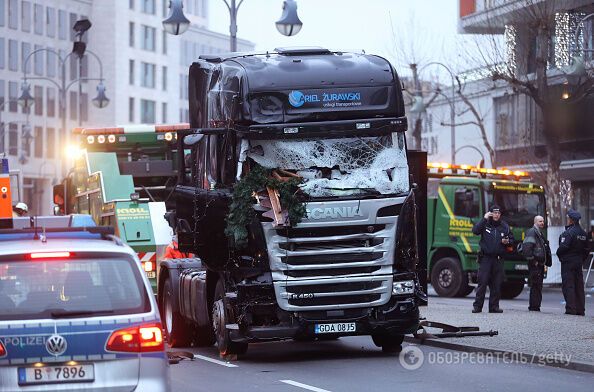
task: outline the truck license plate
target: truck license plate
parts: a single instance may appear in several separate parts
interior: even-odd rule
[[[18,368],[18,375],[19,385],[54,383],[69,382],[94,381],[94,366],[91,364],[86,364],[84,365],[62,365],[35,367],[26,367]]]
[[[515,270],[527,270],[529,269],[527,264],[516,264],[515,266]]]
[[[315,334],[332,333],[341,333],[356,332],[356,323],[352,322],[353,323],[342,323],[320,324],[315,324]]]
[[[147,278],[151,279],[152,278],[156,278],[156,271],[148,271],[146,272]]]

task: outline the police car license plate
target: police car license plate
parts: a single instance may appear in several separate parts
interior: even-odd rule
[[[341,333],[356,332],[356,323],[352,322],[353,323],[342,323],[320,324],[315,324],[315,334],[332,333]]]
[[[527,264],[515,264],[515,270],[527,270],[529,269]]]
[[[152,278],[156,278],[156,272],[154,271],[148,271],[146,272],[147,278],[151,279]]]
[[[18,375],[19,385],[71,382],[94,381],[94,368],[93,364],[80,364],[78,365],[62,365],[31,367],[24,367],[18,368]]]

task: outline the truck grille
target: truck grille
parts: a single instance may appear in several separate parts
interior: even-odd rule
[[[405,198],[392,199],[326,202],[323,206],[332,208],[350,203],[352,209],[361,208],[356,218],[335,219],[330,222],[306,219],[295,228],[274,228],[270,222],[261,222],[267,242],[269,259],[275,288],[275,292],[280,308],[289,311],[309,311],[356,308],[379,306],[388,302],[391,295],[396,226],[397,218],[393,216],[377,218],[377,211],[382,208],[401,204]],[[316,208],[316,203],[309,203],[308,208]]]

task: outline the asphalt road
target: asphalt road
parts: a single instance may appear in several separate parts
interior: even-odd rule
[[[552,313],[565,313],[565,304],[562,292],[560,287],[545,287],[543,290],[543,298],[541,306],[541,312]],[[512,300],[500,300],[500,306],[505,312],[505,309],[528,310],[529,296],[529,288],[526,286],[521,294]],[[460,303],[468,303],[468,308],[471,312],[475,295],[474,291],[465,298],[446,298],[437,296],[434,290],[429,285],[429,301],[442,304],[453,304],[460,305]],[[594,317],[594,292],[591,287],[586,289],[586,316]],[[488,289],[486,298],[490,295]],[[489,303],[487,299],[484,304]],[[483,310],[486,310],[485,305]]]
[[[594,378],[591,374],[533,364],[512,363],[512,358],[502,358],[486,357],[482,354],[472,354],[422,346],[412,346],[405,343],[403,352],[399,355],[387,355],[372,344],[370,337],[346,337],[336,341],[314,342],[279,342],[252,344],[246,356],[237,361],[227,362],[219,359],[216,348],[186,349],[197,355],[193,361],[187,360],[172,366],[171,373],[173,391],[285,391],[289,392],[310,391],[388,391],[437,390],[441,392],[452,391],[558,391],[562,390],[581,391],[591,391]]]

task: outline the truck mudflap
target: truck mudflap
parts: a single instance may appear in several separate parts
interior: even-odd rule
[[[273,303],[259,305],[256,312],[262,312],[267,305],[269,312],[274,312],[279,321],[276,325],[248,326],[241,326],[237,324],[227,325],[232,340],[236,342],[251,342],[288,339],[303,337],[328,336],[351,336],[381,334],[400,335],[411,334],[417,331],[419,324],[419,309],[417,301],[414,297],[398,297],[394,296],[383,306],[372,308],[351,309],[343,311],[330,311],[293,313],[285,312]],[[333,333],[331,325],[340,326],[342,331]],[[252,315],[246,315],[248,319]]]

